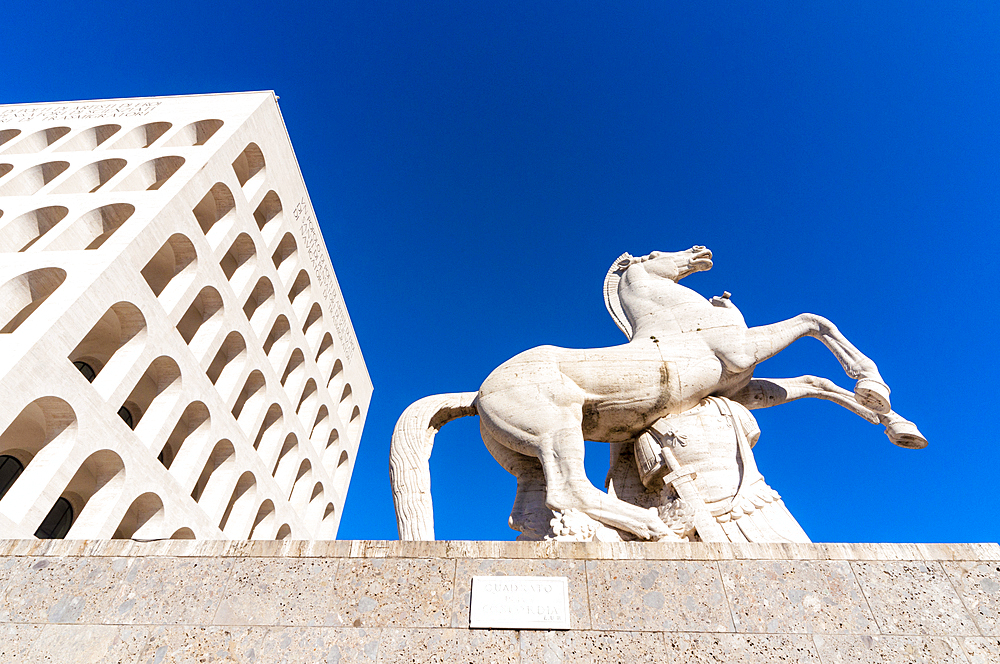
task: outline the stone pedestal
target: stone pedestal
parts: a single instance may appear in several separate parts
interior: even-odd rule
[[[158,662],[218,661],[265,662],[817,662],[958,662],[973,664],[1000,661],[1000,546],[993,544],[689,544],[510,542],[406,542],[52,541],[0,541],[0,662]],[[566,576],[569,581],[571,629],[563,631],[469,629],[470,580],[473,575]]]

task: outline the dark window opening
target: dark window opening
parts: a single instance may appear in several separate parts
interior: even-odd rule
[[[19,460],[12,456],[4,455],[0,457],[0,500],[4,496],[23,471],[25,467]]]
[[[94,369],[88,363],[81,361],[75,361],[73,364],[84,376],[89,382],[93,382],[96,377],[96,373]]]
[[[134,421],[132,413],[123,405],[118,411],[118,414],[121,418],[126,424],[130,428],[134,428]]]
[[[68,533],[72,524],[74,516],[73,509],[70,503],[66,498],[60,497],[50,511],[34,534],[35,537],[41,539],[64,539]]]

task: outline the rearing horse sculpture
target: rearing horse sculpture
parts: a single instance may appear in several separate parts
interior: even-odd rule
[[[872,422],[883,424],[891,441],[901,447],[922,448],[927,442],[914,425],[890,410],[889,391],[875,365],[841,334],[833,323],[815,314],[802,314],[780,323],[750,328],[726,295],[708,300],[678,283],[684,276],[712,268],[712,253],[703,246],[680,252],[654,252],[639,259],[623,253],[609,271],[605,283],[605,301],[614,319],[630,339],[625,345],[596,349],[569,349],[542,345],[519,354],[492,371],[477,392],[436,395],[419,400],[405,410],[395,427],[390,454],[390,471],[400,537],[404,540],[434,540],[428,459],[437,429],[457,417],[479,414],[482,438],[495,459],[518,479],[515,515],[524,496],[544,485],[547,506],[554,510],[576,509],[596,520],[646,539],[658,539],[672,534],[656,513],[608,496],[590,483],[584,471],[584,440],[615,443],[630,442],[661,417],[685,411],[709,395],[725,396],[752,409],[773,406],[803,397],[816,397],[833,401]],[[832,352],[855,383],[853,394],[820,377],[809,376],[787,379],[754,379],[754,367],[804,336],[816,337]]]

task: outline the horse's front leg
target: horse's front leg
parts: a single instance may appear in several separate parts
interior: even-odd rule
[[[754,378],[743,388],[727,396],[752,410],[778,405],[802,398],[817,398],[831,401],[871,422],[884,425],[886,434],[894,444],[901,447],[919,449],[927,446],[927,441],[914,424],[892,411],[885,414],[877,414],[858,404],[853,394],[827,379],[814,376],[807,375],[795,378],[777,379]]]
[[[854,397],[860,405],[877,413],[884,414],[890,412],[889,388],[882,379],[874,362],[858,350],[838,329],[832,322],[818,315],[806,313],[778,323],[748,329],[745,336],[746,351],[759,363],[775,355],[796,340],[808,336],[818,339],[831,351],[841,364],[847,375],[856,380]]]

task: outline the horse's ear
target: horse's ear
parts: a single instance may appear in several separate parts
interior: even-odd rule
[[[604,285],[604,297],[606,306],[616,324],[625,334],[630,341],[632,337],[632,327],[625,314],[618,293],[618,287],[622,274],[634,261],[634,257],[627,252],[617,258],[607,273]]]

